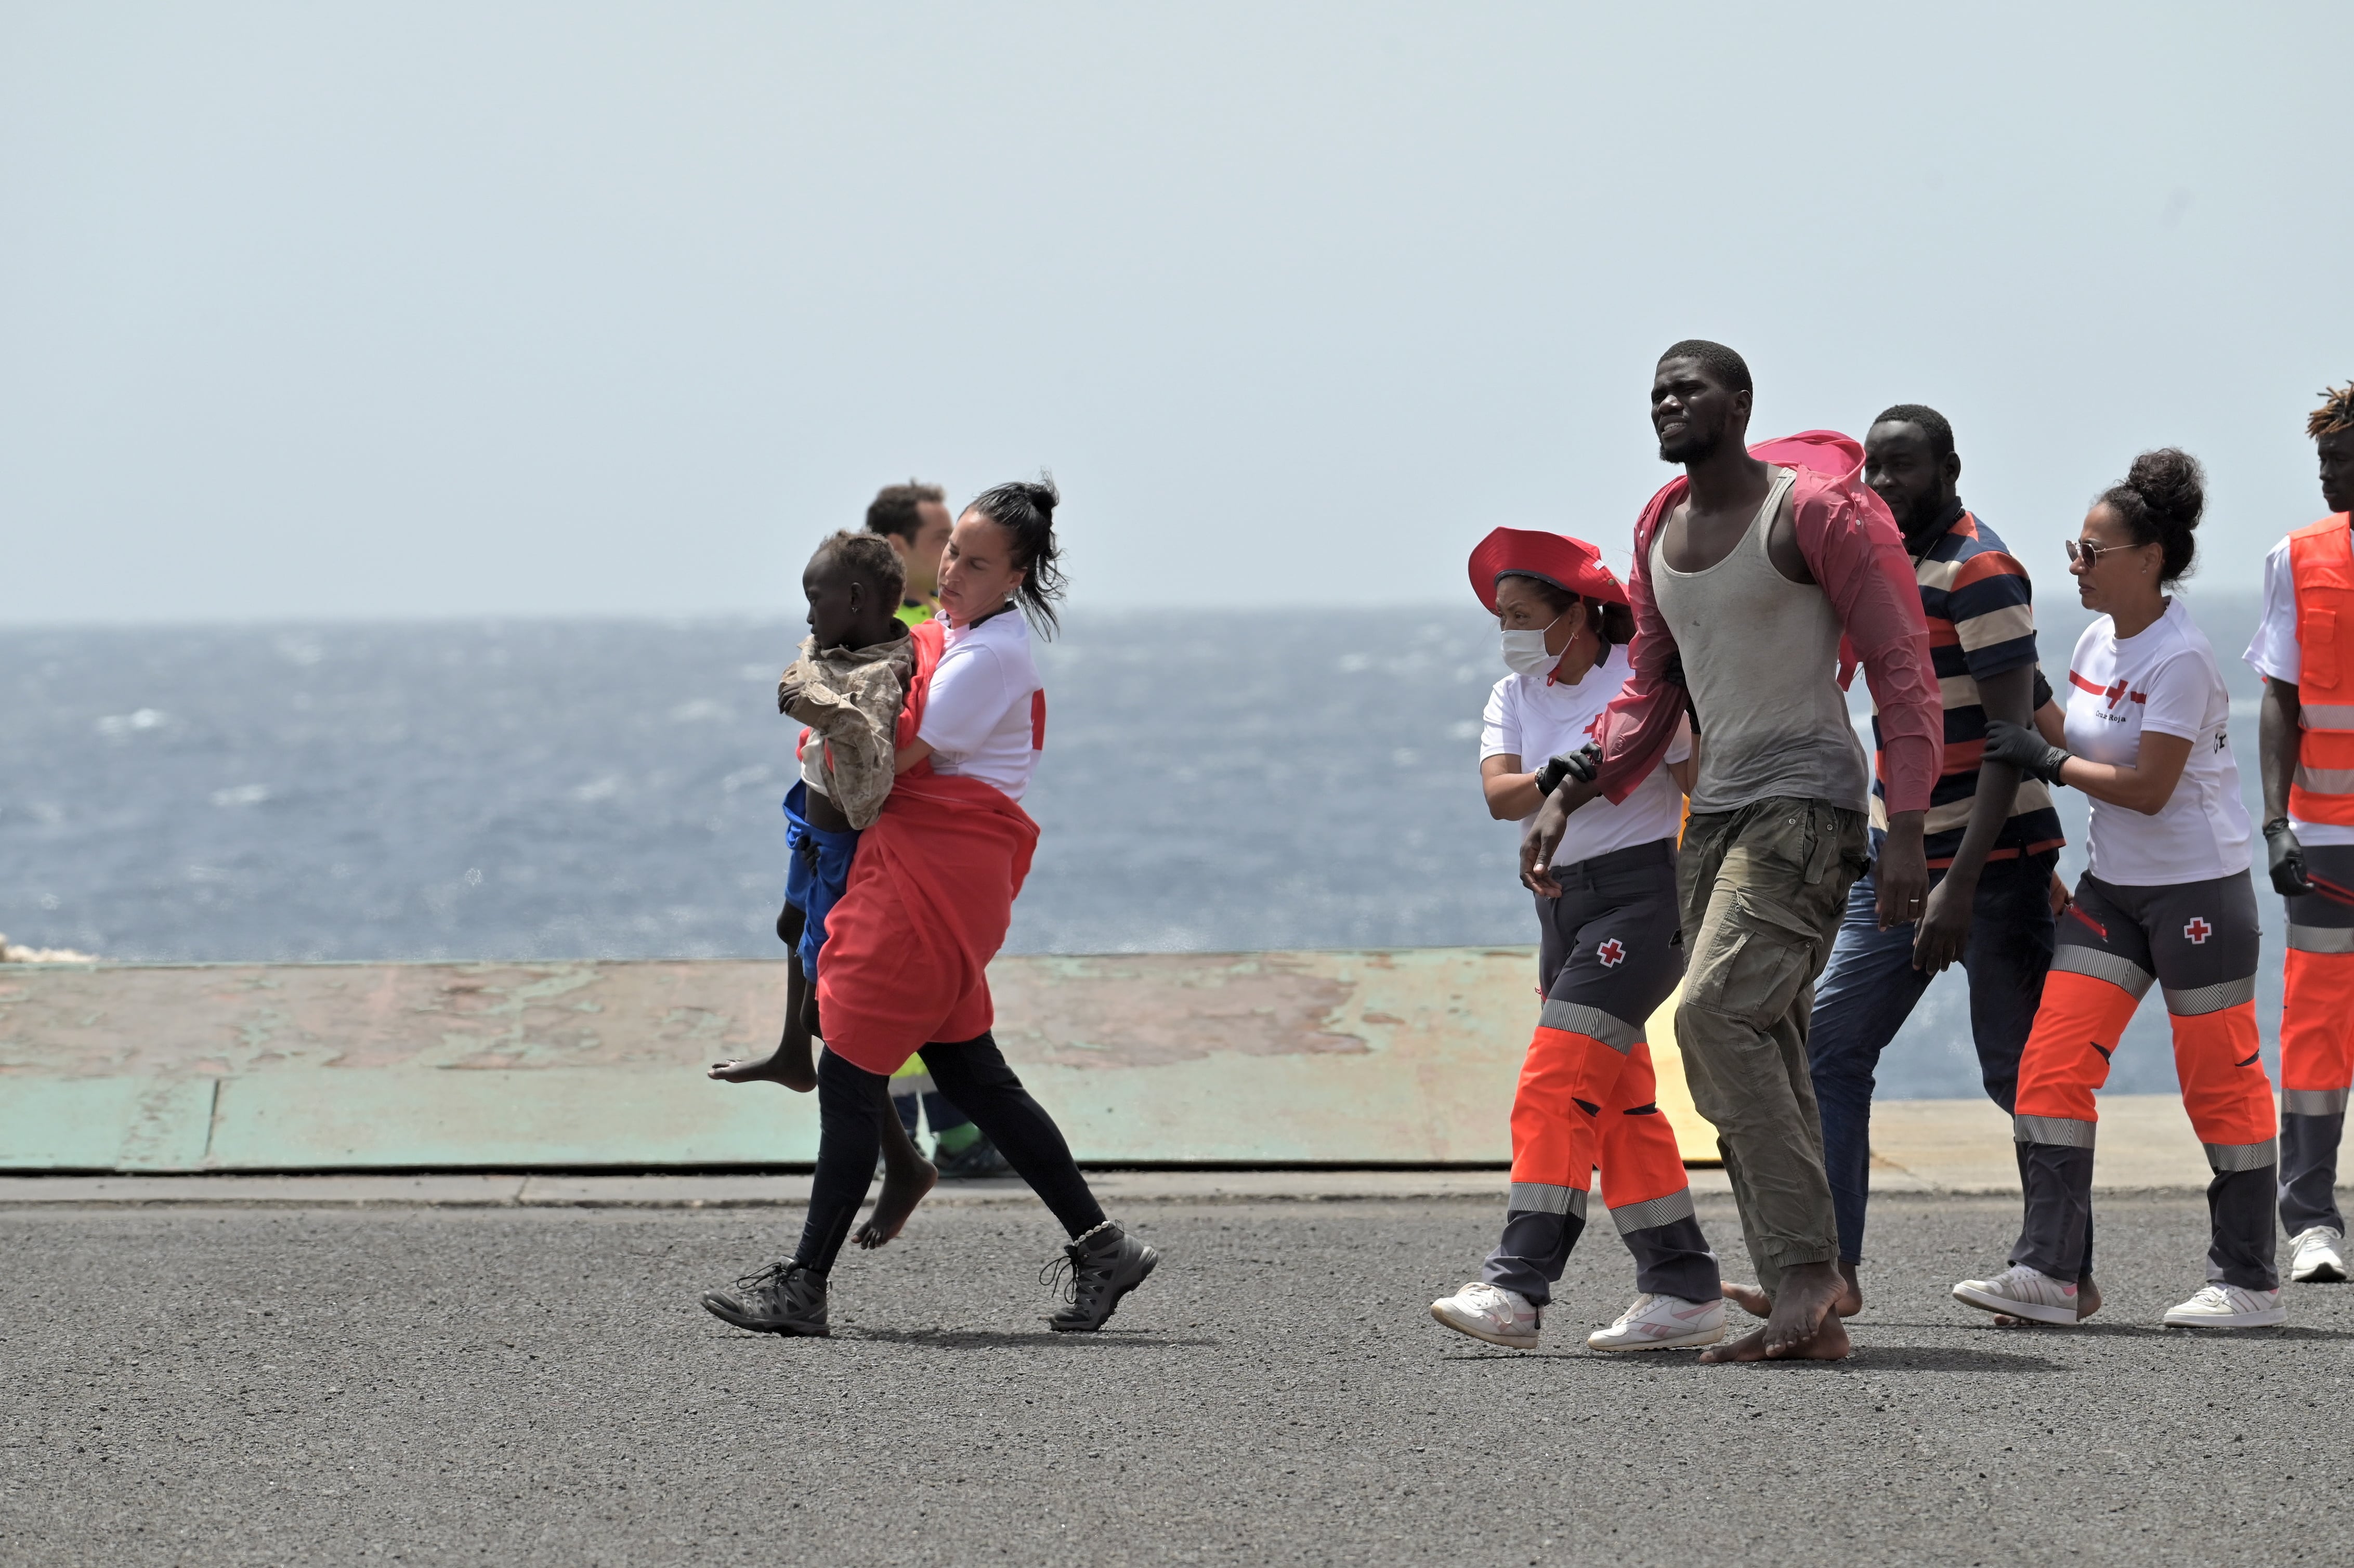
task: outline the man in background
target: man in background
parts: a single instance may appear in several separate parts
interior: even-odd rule
[[[942,487],[912,480],[880,489],[866,512],[866,531],[883,536],[899,558],[906,577],[898,619],[911,626],[931,620],[937,611],[938,566],[953,523]],[[912,1056],[889,1081],[894,1106],[911,1136],[917,1132],[920,1119],[934,1138],[931,1156],[943,1179],[973,1179],[1011,1176],[1013,1170],[1001,1152],[960,1110],[934,1088],[920,1056]]]
[[[943,487],[911,481],[885,487],[878,493],[866,512],[866,531],[884,536],[899,557],[906,577],[899,618],[911,626],[931,619],[937,609],[938,569],[954,520],[946,505]]]
[[[2050,886],[2063,835],[2046,785],[1979,757],[1989,718],[2031,726],[2037,652],[2029,576],[1993,531],[1962,504],[1957,489],[1961,467],[1949,422],[1932,408],[1901,403],[1881,413],[1866,432],[1864,482],[1890,508],[1914,568],[1944,711],[1944,770],[1933,787],[1924,831],[1930,889],[1921,917],[1882,928],[1878,920],[1876,877],[1868,871],[1854,885],[1813,1006],[1808,1042],[1838,1228],[1844,1293],[1837,1310],[1850,1315],[1863,1305],[1858,1276],[1868,1202],[1871,1112],[1877,1062],[1936,975],[1958,959],[1969,978],[1971,1031],[1986,1092],[2007,1114],[2012,1112],[2021,1056],[2056,945]],[[1874,780],[1872,832],[1875,859],[1886,832],[1885,778]],[[2080,1316],[2099,1305],[2088,1274],[2079,1286]]]

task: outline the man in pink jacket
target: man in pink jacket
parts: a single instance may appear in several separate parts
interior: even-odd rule
[[[1805,1043],[1814,979],[1828,959],[1850,885],[1865,868],[1871,768],[1848,713],[1840,678],[1844,649],[1861,662],[1879,711],[1889,827],[1876,877],[1882,927],[1917,919],[1926,896],[1924,820],[1942,758],[1942,713],[1917,588],[1900,535],[1882,501],[1860,482],[1861,446],[1827,431],[1746,448],[1754,387],[1744,361],[1723,345],[1695,340],[1674,344],[1659,362],[1650,398],[1660,458],[1687,471],[1651,500],[1636,525],[1629,597],[1636,621],[1632,675],[1606,715],[1598,754],[1550,796],[1523,842],[1522,880],[1543,893],[1567,815],[1597,795],[1621,800],[1659,762],[1689,703],[1700,735],[1700,761],[1678,865],[1687,979],[1675,1022],[1696,1107],[1716,1126],[1753,1263],[1773,1306],[1765,1328],[1702,1359],[1843,1358],[1850,1344],[1834,1306],[1841,1293],[1836,1227]]]

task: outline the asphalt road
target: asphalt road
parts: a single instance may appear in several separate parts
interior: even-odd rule
[[[150,1210],[42,1207],[0,1213],[0,1562],[12,1563],[1523,1563],[2263,1562],[2341,1558],[2354,1287],[2294,1287],[2291,1327],[2230,1339],[2158,1330],[2157,1315],[2200,1280],[2204,1205],[2168,1197],[2104,1200],[2099,1231],[2110,1304],[2097,1328],[2005,1332],[1943,1298],[1953,1278],[1999,1266],[2015,1202],[1892,1197],[1875,1207],[1873,1301],[1843,1366],[1702,1367],[1688,1354],[1591,1358],[1581,1339],[1630,1295],[1625,1252],[1606,1231],[1575,1262],[1543,1352],[1494,1351],[1437,1329],[1425,1303],[1476,1271],[1497,1207],[1463,1202],[1146,1205],[1129,1214],[1165,1252],[1163,1268],[1098,1338],[1050,1336],[1034,1271],[1057,1240],[1039,1210],[940,1209],[882,1255],[851,1255],[836,1273],[834,1340],[792,1341],[734,1333],[695,1308],[695,1293],[774,1255],[799,1215],[773,1211]],[[1723,1199],[1702,1214],[1736,1268],[1739,1240]]]

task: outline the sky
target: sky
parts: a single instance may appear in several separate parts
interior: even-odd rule
[[[1967,500],[2049,581],[2088,501],[2146,446],[2182,444],[2211,471],[2200,582],[2252,587],[2269,543],[2322,511],[2303,420],[2324,385],[2354,377],[2354,207],[2344,131],[2354,7],[2333,5],[0,5],[0,624],[796,612],[801,561],[886,482],[920,476],[962,498],[996,481],[1054,471],[1076,606],[1335,606],[1464,599],[1468,547],[1499,523],[1579,534],[1623,566],[1633,515],[1660,482],[1645,397],[1659,349],[1697,334],[1743,351],[1759,384],[1753,433],[1863,427],[1887,403],[1929,402],[1956,426]]]

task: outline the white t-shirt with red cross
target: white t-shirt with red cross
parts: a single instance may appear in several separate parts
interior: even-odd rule
[[[2088,844],[2089,870],[2103,881],[2124,886],[2175,885],[2239,874],[2251,866],[2251,827],[2227,734],[2230,702],[2211,648],[2178,596],[2158,619],[2131,639],[2118,639],[2112,618],[2103,616],[2083,633],[2069,662],[2065,722],[2066,749],[2089,762],[2130,766],[2137,763],[2143,733],[2165,734],[2190,740],[2190,754],[2172,795],[2154,816],[2092,800]]]
[[[1011,608],[972,625],[947,627],[943,652],[930,681],[918,738],[932,747],[935,773],[978,779],[1019,801],[1033,778],[1044,739],[1045,702],[1023,615]]]
[[[1626,648],[1615,647],[1576,683],[1557,683],[1549,676],[1508,675],[1495,684],[1485,708],[1479,758],[1500,755],[1517,756],[1523,770],[1536,771],[1553,756],[1577,750],[1598,736],[1600,717],[1631,673]],[[1616,849],[1676,837],[1681,825],[1681,795],[1663,766],[1655,769],[1623,800],[1616,804],[1598,797],[1571,815],[1553,864],[1570,865]],[[1665,760],[1681,763],[1691,755],[1691,738],[1687,720],[1671,744]]]

